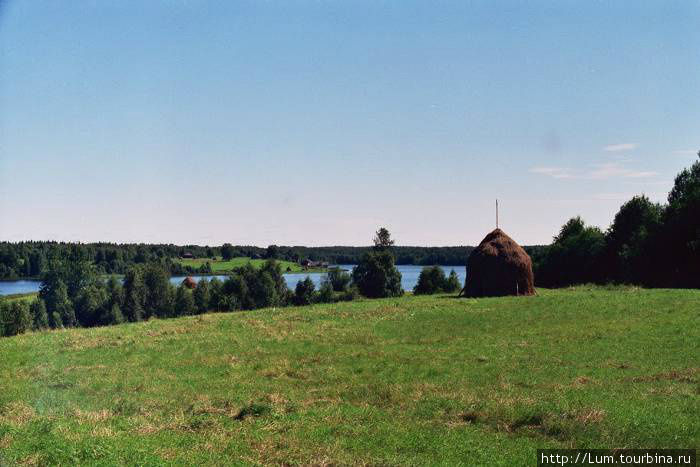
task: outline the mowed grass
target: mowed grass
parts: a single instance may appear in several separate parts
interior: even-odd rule
[[[213,260],[208,258],[178,259],[178,262],[186,266],[198,268],[208,262],[211,263],[212,273],[220,273],[229,272],[235,268],[241,267],[249,263],[258,268],[265,264],[266,259],[253,259],[249,257],[236,257],[229,260],[223,260],[220,256]],[[304,270],[302,266],[294,262],[278,260],[283,272],[309,272],[324,271],[321,269],[314,269]]]
[[[699,402],[700,291],[581,287],[555,291],[539,290],[539,296],[486,299],[457,299],[447,296],[413,297],[199,316],[102,328],[55,331],[0,339],[0,454],[6,463],[87,465],[242,464],[534,465],[536,448],[573,447],[606,448],[696,448],[700,439]]]

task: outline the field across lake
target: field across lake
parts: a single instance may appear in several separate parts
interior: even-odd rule
[[[212,273],[220,273],[229,272],[235,268],[241,267],[249,263],[254,267],[259,268],[265,263],[266,259],[255,259],[248,257],[237,257],[225,260],[220,257],[214,258],[180,258],[176,260],[184,266],[190,266],[194,268],[199,268],[208,262],[211,265]],[[321,272],[326,270],[321,268],[304,268],[299,264],[294,262],[282,260],[276,260],[283,272]]]
[[[700,322],[700,290],[577,287],[558,290],[539,290],[539,296],[457,300],[451,296],[414,296],[303,307],[205,315],[100,328],[33,333],[0,340],[0,464],[207,464],[211,465],[250,464],[535,465],[535,449],[552,447],[625,448],[696,448],[700,439]]]

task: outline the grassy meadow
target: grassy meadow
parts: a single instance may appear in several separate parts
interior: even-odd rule
[[[250,262],[254,267],[259,268],[265,263],[266,259],[253,259],[249,257],[236,257],[229,260],[225,260],[220,257],[214,259],[206,258],[200,258],[186,259],[180,258],[176,260],[184,266],[190,266],[197,269],[209,261],[213,273],[224,273],[229,272],[233,269],[243,266]],[[321,272],[326,269],[311,268],[305,269],[297,263],[283,260],[277,260],[283,272]]]
[[[700,291],[580,287],[558,290],[539,290],[539,296],[460,300],[444,295],[361,301],[304,307],[206,315],[98,328],[32,333],[0,340],[0,463],[115,465],[206,464],[211,465],[250,464],[534,465],[536,448],[555,447],[697,447],[700,440]]]
[[[25,301],[30,302],[35,300],[38,296],[38,292],[31,292],[27,293],[13,294],[2,296],[3,299],[8,301]]]

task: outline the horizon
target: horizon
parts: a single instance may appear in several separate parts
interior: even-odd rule
[[[548,245],[566,221],[577,215],[605,232],[622,202],[642,194],[663,203],[677,173],[695,160],[700,144],[700,83],[697,79],[700,8],[698,2],[637,2],[633,4],[518,2],[385,2],[333,3],[169,2],[103,4],[5,1],[0,8],[0,242],[46,238],[50,241],[207,245],[365,246],[379,226],[386,226],[398,243],[407,246],[476,246],[495,225],[494,200],[499,199],[500,227],[521,245]]]

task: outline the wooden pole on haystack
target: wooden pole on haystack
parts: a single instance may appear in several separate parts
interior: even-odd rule
[[[500,228],[499,227],[498,209],[498,201],[496,198],[496,229]]]

